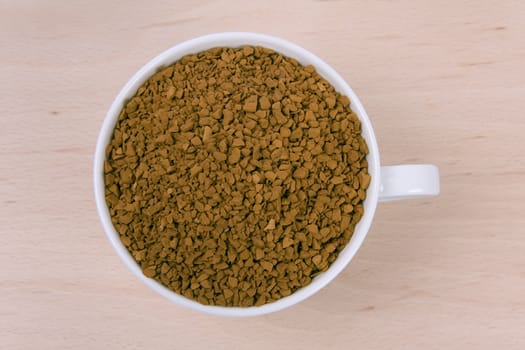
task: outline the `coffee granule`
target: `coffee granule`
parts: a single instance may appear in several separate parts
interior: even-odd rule
[[[363,203],[370,180],[366,158],[369,149],[361,135],[361,123],[350,107],[350,99],[341,95],[310,66],[301,66],[297,61],[266,48],[245,46],[241,48],[215,48],[185,57],[156,73],[142,85],[121,111],[110,143],[106,150],[105,174],[106,198],[113,224],[122,241],[147,276],[186,297],[207,305],[236,306],[259,306],[282,298],[309,284],[316,275],[328,268],[348,242],[363,213]]]

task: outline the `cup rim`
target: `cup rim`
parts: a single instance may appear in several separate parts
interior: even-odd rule
[[[112,103],[104,119],[97,141],[93,164],[94,190],[96,206],[104,230],[111,244],[126,266],[146,285],[167,299],[178,304],[199,311],[220,316],[253,316],[267,314],[281,310],[301,302],[314,294],[331,282],[350,262],[362,244],[370,228],[378,202],[379,190],[380,161],[377,141],[369,118],[360,100],[348,84],[333,68],[320,58],[309,51],[287,40],[264,34],[245,32],[223,32],[201,36],[179,43],[156,56],[135,73],[120,91]],[[274,50],[286,56],[294,58],[304,65],[311,64],[336,90],[350,99],[352,109],[360,119],[362,127],[362,135],[367,143],[369,152],[367,156],[368,168],[371,180],[364,203],[364,215],[357,224],[351,239],[328,269],[314,278],[310,284],[299,289],[290,295],[262,306],[240,307],[210,306],[185,297],[169,289],[155,280],[144,276],[140,267],[123,244],[113,225],[105,199],[104,169],[105,151],[111,137],[120,112],[126,102],[148,78],[160,69],[175,62],[183,56],[192,53],[196,53],[214,47],[238,47],[244,45],[263,46]]]

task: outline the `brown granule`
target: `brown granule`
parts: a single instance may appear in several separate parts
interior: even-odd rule
[[[341,95],[310,66],[303,67],[297,61],[265,48],[247,46],[240,48],[216,48],[188,56],[161,70],[144,83],[122,109],[106,154],[105,170],[106,200],[114,225],[122,240],[147,277],[153,278],[179,294],[207,305],[242,306],[262,305],[289,295],[311,282],[312,278],[329,267],[351,238],[355,226],[363,214],[363,203],[370,180],[366,158],[369,149],[361,135],[360,121],[350,108],[350,99]]]

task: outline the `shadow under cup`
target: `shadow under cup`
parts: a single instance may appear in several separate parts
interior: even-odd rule
[[[369,119],[357,96],[340,75],[325,62],[310,52],[286,40],[261,34],[260,33],[219,33],[195,38],[177,45],[155,57],[139,70],[127,83],[114,100],[106,116],[98,138],[94,160],[94,187],[96,204],[103,227],[113,247],[129,269],[148,286],[166,298],[181,305],[200,311],[212,314],[226,316],[252,316],[265,314],[277,311],[293,305],[316,293],[338,275],[351,260],[363,242],[370,227],[378,201],[379,191],[379,177],[380,163],[377,142]],[[110,141],[120,112],[125,104],[145,81],[160,69],[175,62],[185,55],[196,53],[215,47],[240,47],[245,45],[266,47],[284,55],[295,59],[303,65],[313,65],[319,74],[324,78],[340,93],[350,99],[352,109],[360,119],[362,126],[362,135],[366,142],[369,150],[367,157],[368,169],[371,179],[364,203],[364,214],[357,225],[350,241],[331,265],[328,270],[315,277],[310,284],[281,299],[261,306],[243,307],[229,307],[204,305],[174,292],[155,280],[144,276],[140,267],[122,243],[113,225],[105,199],[104,166],[106,147]]]

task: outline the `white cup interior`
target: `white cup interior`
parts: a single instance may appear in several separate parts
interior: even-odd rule
[[[98,138],[94,160],[94,189],[97,208],[104,229],[113,247],[129,269],[148,286],[169,300],[190,308],[207,313],[226,316],[252,316],[274,312],[293,305],[309,297],[325,286],[342,271],[351,260],[361,245],[370,227],[378,201],[380,164],[377,142],[371,124],[363,106],[354,92],[341,76],[325,62],[310,52],[286,40],[261,34],[233,32],[235,33],[219,33],[195,38],[177,45],[158,55],[141,68],[126,84],[115,99],[106,115]],[[351,107],[361,120],[362,126],[362,135],[366,141],[369,149],[367,158],[371,180],[364,206],[364,215],[357,225],[350,241],[326,272],[319,274],[311,283],[288,296],[262,306],[244,307],[228,307],[204,305],[173,292],[158,282],[143,275],[139,266],[122,243],[112,223],[105,199],[104,170],[105,150],[110,140],[120,112],[127,100],[133,96],[141,85],[152,75],[160,69],[173,63],[185,55],[199,52],[215,47],[239,47],[244,45],[262,46],[272,49],[286,56],[294,58],[304,65],[312,64],[319,74],[332,84],[336,90],[351,99]]]

